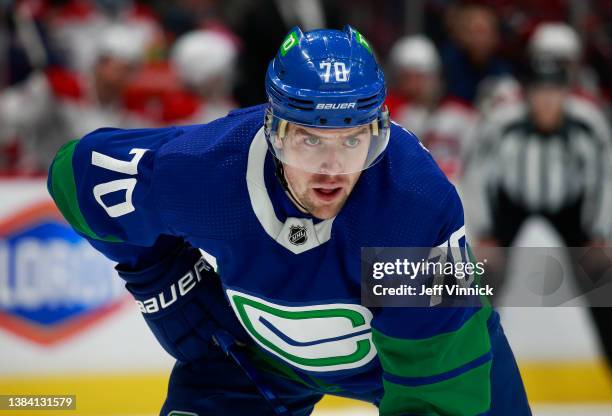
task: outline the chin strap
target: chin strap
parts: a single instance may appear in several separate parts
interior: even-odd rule
[[[299,208],[305,212],[311,214],[309,210],[302,204],[298,200],[291,190],[287,181],[284,173],[284,169],[282,163],[274,156],[275,170],[275,174],[281,185],[292,201]]]

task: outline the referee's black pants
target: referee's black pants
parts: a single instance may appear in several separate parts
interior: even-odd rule
[[[510,247],[514,241],[519,230],[527,219],[536,216],[546,219],[556,230],[562,238],[566,247],[585,247],[592,243],[588,235],[582,227],[581,220],[581,212],[582,200],[578,199],[575,203],[567,206],[558,212],[553,214],[528,211],[522,206],[513,202],[504,192],[499,192],[496,199],[492,205],[492,220],[493,224],[492,236],[498,243],[500,247]],[[589,311],[597,330],[609,367],[612,368],[612,307],[603,307],[591,306]],[[599,270],[585,270],[585,262],[580,262],[582,252],[578,249],[570,249],[568,253],[568,259],[576,277],[580,267],[587,274],[601,273]],[[491,279],[496,280],[497,293],[501,292],[505,278],[506,266],[504,259],[502,263],[497,265],[498,270]],[[585,286],[584,280],[578,279],[578,285],[582,293],[587,293],[590,288]]]

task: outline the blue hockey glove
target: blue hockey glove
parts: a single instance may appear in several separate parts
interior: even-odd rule
[[[224,294],[219,277],[205,260],[199,251],[185,243],[159,262],[143,270],[127,270],[120,266],[116,268],[120,276],[127,282],[126,287],[136,300],[146,322],[164,349],[179,361],[194,361],[205,356],[210,348],[216,348],[212,342],[212,334],[219,329],[227,330],[237,341],[247,343],[249,338],[235,316]]]

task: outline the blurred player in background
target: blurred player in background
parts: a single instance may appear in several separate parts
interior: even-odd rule
[[[485,214],[473,222],[482,245],[489,246],[511,247],[522,225],[536,215],[545,219],[558,231],[566,247],[587,247],[603,246],[608,241],[612,227],[612,190],[610,186],[612,171],[612,140],[607,124],[595,124],[580,102],[571,97],[568,67],[562,62],[543,58],[532,62],[525,87],[525,100],[501,107],[486,120],[486,125],[481,128],[468,167],[469,186],[474,186],[473,195],[484,199]],[[609,308],[590,308],[609,362],[612,362],[612,316]],[[585,294],[596,286],[581,288]],[[571,259],[576,267],[578,259]]]
[[[361,306],[360,255],[362,247],[403,246],[467,249],[461,202],[455,190],[414,135],[391,121],[384,103],[386,92],[385,79],[367,39],[348,25],[342,30],[290,30],[267,70],[265,85],[269,103],[239,110],[207,124],[140,130],[99,129],[62,147],[49,171],[48,189],[65,217],[94,247],[114,261],[150,328],[166,351],[176,358],[162,415],[308,415],[324,394],[334,394],[373,403],[382,415],[412,414],[526,416],[531,414],[518,369],[496,313],[487,305],[429,308],[367,307]],[[216,257],[217,272],[206,262],[200,249]]]
[[[572,27],[565,23],[561,22],[549,22],[538,25],[536,29],[530,38],[528,46],[529,55],[531,59],[553,59],[566,67],[568,72],[569,82],[570,89],[572,93],[583,96],[592,100],[597,100],[599,95],[599,88],[596,74],[591,69],[584,65],[583,59],[583,46],[578,34]]]
[[[443,98],[443,84],[439,58],[436,48],[430,40],[423,36],[411,36],[399,39],[391,50],[390,59],[394,87],[387,100],[391,115],[395,120],[417,135],[430,152],[444,173],[452,180],[458,179],[461,173],[463,156],[473,137],[478,118],[476,110],[466,103],[451,96]]]
[[[44,171],[46,165],[51,162],[53,151],[71,138],[78,137],[93,129],[103,126],[121,126],[126,127],[144,124],[144,120],[123,106],[123,91],[141,62],[144,44],[139,32],[134,31],[126,26],[112,26],[98,34],[95,50],[96,58],[90,73],[81,74],[59,67],[53,66],[32,72],[27,79],[3,91],[0,95],[0,123],[5,137],[17,136],[21,145],[21,154],[17,165],[21,171],[35,173]]]
[[[452,15],[453,19],[448,22],[452,42],[442,49],[442,59],[447,90],[447,94],[471,104],[475,100],[479,84],[489,77],[498,77],[511,74],[511,67],[500,55],[498,50],[500,39],[498,19],[493,9],[483,4],[467,2],[459,5],[456,12]]]
[[[423,137],[431,114],[435,109],[443,92],[440,70],[440,60],[435,46],[428,38],[419,35],[400,38],[393,46],[390,53],[390,68],[392,76],[392,88],[386,101],[391,115],[396,120],[419,137]]]
[[[64,57],[66,67],[78,73],[86,73],[92,70],[99,56],[98,47],[101,34],[113,27],[120,26],[129,27],[132,33],[124,41],[129,42],[134,42],[134,38],[138,37],[138,43],[142,49],[141,53],[145,54],[150,52],[162,42],[162,30],[153,11],[141,2],[136,0],[64,0],[55,2],[35,1],[23,1],[31,7],[40,8],[41,19],[46,22],[52,35],[55,47]]]
[[[551,59],[564,67],[568,75],[568,99],[575,111],[580,112],[582,118],[589,122],[592,128],[599,130],[599,135],[604,136],[608,134],[606,130],[609,126],[609,122],[606,118],[604,105],[606,104],[600,92],[597,76],[594,71],[583,62],[583,45],[576,31],[565,23],[557,22],[539,24],[529,41],[528,48],[530,59]]]
[[[164,122],[171,124],[185,124],[206,123],[225,115],[236,106],[231,94],[234,78],[237,49],[234,41],[226,34],[210,30],[200,30],[185,34],[176,41],[170,54],[172,63],[184,88],[183,92],[167,96],[164,101]]]

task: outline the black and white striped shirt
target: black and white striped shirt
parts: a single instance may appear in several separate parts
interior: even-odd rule
[[[565,104],[563,124],[555,133],[541,134],[535,127],[524,104],[507,107],[491,117],[481,128],[468,164],[469,176],[477,188],[488,212],[496,208],[496,196],[503,192],[513,203],[529,214],[554,215],[567,207],[577,203],[581,204],[580,215],[581,226],[587,236],[608,238],[612,230],[612,141],[607,124],[596,108],[579,99],[569,98]],[[492,225],[484,217],[480,224],[481,234],[487,234]]]

